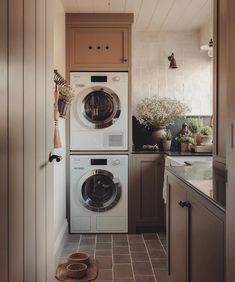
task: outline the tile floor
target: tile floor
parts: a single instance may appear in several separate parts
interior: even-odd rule
[[[129,235],[123,234],[93,234],[79,235],[75,234],[71,235],[66,235],[65,244],[59,261],[63,261],[70,253],[78,251],[78,250],[86,252],[98,260],[99,268],[98,278],[94,281],[101,282],[153,282],[151,281],[163,282],[167,282],[166,261],[166,239],[165,234],[148,233],[148,234]]]

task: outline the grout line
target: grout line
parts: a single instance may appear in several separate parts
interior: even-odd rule
[[[77,253],[79,251],[79,247],[81,242],[82,235],[80,233],[80,235],[77,248]]]
[[[133,265],[132,255],[131,252],[130,247],[129,236],[127,233],[127,239],[129,251],[130,261],[131,261],[131,265],[133,276],[133,278],[134,282],[136,281],[135,278],[134,270]]]
[[[162,243],[161,239],[158,234],[157,232],[157,236],[160,243],[165,254],[167,255],[167,252],[163,244]]]
[[[94,252],[93,256],[94,254],[94,258],[96,258],[96,252],[97,248],[96,250],[97,244],[97,235],[96,233],[95,240]]]
[[[151,258],[149,254],[149,253],[144,237],[142,233],[142,237],[144,242],[145,248],[146,248],[150,263],[152,269],[153,275],[155,279],[156,282],[157,280],[154,270],[152,263]]]
[[[111,252],[112,256],[112,281],[114,281],[114,249],[113,251],[114,246],[113,241],[114,243],[113,238],[113,234],[111,234],[111,250],[112,254]]]

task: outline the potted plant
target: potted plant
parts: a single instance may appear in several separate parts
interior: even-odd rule
[[[172,124],[175,118],[185,114],[190,108],[185,104],[176,99],[156,96],[151,97],[153,98],[146,98],[141,101],[137,106],[137,113],[136,117],[138,121],[146,127],[152,130],[152,139],[154,144],[160,144],[162,139],[161,139],[165,131],[166,126]]]
[[[201,138],[199,133],[201,129],[203,126],[203,120],[200,118],[189,118],[187,122],[188,123],[188,127],[190,131],[192,133],[192,137],[196,140],[194,141],[199,145],[201,142]]]
[[[194,144],[195,144],[195,142],[194,138],[193,138],[190,136],[180,136],[175,139],[180,143],[181,148],[181,152],[189,152],[190,150],[191,145]]]
[[[172,139],[172,135],[170,131],[166,131],[162,136],[162,140],[163,148],[164,152],[170,151]]]
[[[205,126],[203,127],[202,127],[200,131],[200,135],[201,137],[202,143],[207,144],[211,144],[212,142],[212,136],[213,132],[211,127],[209,126]]]

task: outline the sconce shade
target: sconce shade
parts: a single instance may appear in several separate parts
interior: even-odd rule
[[[176,69],[174,68],[178,68],[177,63],[176,65],[176,61],[174,57],[174,53],[172,53],[171,56],[168,57],[168,59],[170,62],[169,68]]]

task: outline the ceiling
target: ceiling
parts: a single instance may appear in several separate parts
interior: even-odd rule
[[[212,0],[62,0],[66,13],[134,13],[135,20],[134,27],[136,30],[155,31],[194,30],[200,29],[200,28],[211,19]]]

